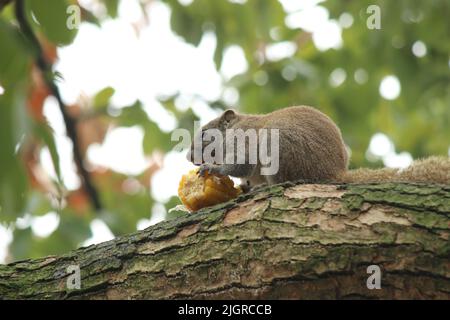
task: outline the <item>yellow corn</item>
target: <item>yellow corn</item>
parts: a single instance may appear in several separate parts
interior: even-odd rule
[[[195,211],[205,207],[225,202],[237,197],[241,192],[240,188],[235,188],[232,180],[227,176],[215,174],[209,174],[207,171],[204,176],[198,176],[198,169],[194,169],[182,177],[182,178],[179,184],[178,193],[179,197],[184,205],[191,211]]]

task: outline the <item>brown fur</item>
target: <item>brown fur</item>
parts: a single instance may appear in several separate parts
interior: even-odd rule
[[[260,164],[253,167],[238,165],[222,165],[202,164],[210,171],[247,179],[251,186],[266,182],[270,184],[301,179],[309,181],[319,181],[334,180],[344,172],[347,167],[348,157],[340,130],[329,117],[316,109],[304,106],[281,109],[265,115],[249,115],[239,114],[231,110],[225,111],[221,116],[204,126],[202,130],[214,128],[219,130],[225,135],[226,129],[279,129],[279,173],[272,176],[260,176]],[[204,143],[204,147],[209,143]]]
[[[280,168],[278,174],[272,177],[267,177],[268,183],[276,183],[301,179],[309,181],[321,181],[332,180],[347,169],[348,157],[342,137],[339,129],[329,117],[316,109],[310,107],[302,106],[300,107],[292,107],[278,110],[264,116],[264,128],[270,128],[280,129]]]
[[[272,176],[264,176],[260,174],[260,165],[219,164],[201,163],[201,169],[236,177],[243,178],[249,187],[264,183],[271,184],[289,181],[303,180],[307,182],[357,182],[361,183],[374,182],[428,182],[450,184],[450,158],[434,157],[416,161],[409,167],[403,170],[387,168],[373,170],[367,169],[347,170],[348,156],[340,130],[330,118],[316,109],[306,106],[296,106],[278,110],[264,115],[251,115],[239,114],[232,110],[227,110],[220,116],[203,127],[202,131],[213,128],[218,129],[225,135],[226,129],[276,129],[280,129],[279,136],[279,172]],[[209,143],[203,142],[203,148]],[[189,152],[188,159],[192,160]]]
[[[427,183],[450,184],[450,158],[444,157],[433,156],[431,157],[414,161],[410,166],[404,169],[383,168],[381,169],[370,169],[362,168],[354,170],[350,170],[341,175],[337,181],[354,183],[387,182],[410,182]]]

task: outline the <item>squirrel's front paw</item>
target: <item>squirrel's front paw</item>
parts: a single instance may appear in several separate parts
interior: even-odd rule
[[[211,173],[217,173],[216,167],[210,164],[209,164],[203,163],[205,164],[200,165],[198,173],[200,177],[201,176],[204,177],[206,172]]]

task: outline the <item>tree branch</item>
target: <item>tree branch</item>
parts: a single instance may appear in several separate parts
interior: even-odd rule
[[[160,223],[147,229],[100,244],[79,249],[63,255],[23,261],[0,267],[0,298],[13,299],[174,299],[178,298],[201,299],[347,299],[356,298],[379,299],[450,299],[450,249],[449,245],[450,225],[450,186],[393,183],[366,185],[298,185],[286,184],[264,188],[241,196],[236,200]],[[381,268],[380,281],[381,289],[371,289],[367,286],[368,268],[371,264]],[[67,272],[69,266],[79,266],[81,289],[69,289],[67,283],[73,276]]]
[[[15,14],[21,30],[25,37],[28,41],[35,57],[35,63],[41,72],[45,82],[52,94],[56,99],[63,117],[68,137],[70,138],[73,144],[73,148],[74,160],[77,166],[84,188],[90,199],[90,201],[94,209],[98,211],[102,208],[98,193],[91,180],[88,172],[84,166],[83,159],[79,146],[78,140],[79,141],[76,129],[76,121],[68,114],[66,106],[62,99],[58,88],[54,81],[52,66],[49,62],[46,61],[43,51],[39,42],[27,20],[24,5],[24,0],[16,0],[15,7]]]

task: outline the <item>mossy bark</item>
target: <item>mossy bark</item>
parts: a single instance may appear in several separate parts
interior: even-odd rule
[[[4,299],[144,299],[202,298],[337,299],[347,298],[450,299],[450,186],[403,184],[343,185],[299,185],[285,184],[265,188],[243,196],[233,201],[160,223],[145,230],[97,245],[79,249],[62,256],[23,261],[0,267],[0,297]],[[81,289],[67,289],[67,267],[71,265],[79,265],[81,272]],[[381,269],[381,289],[367,289],[368,265],[378,265]]]

